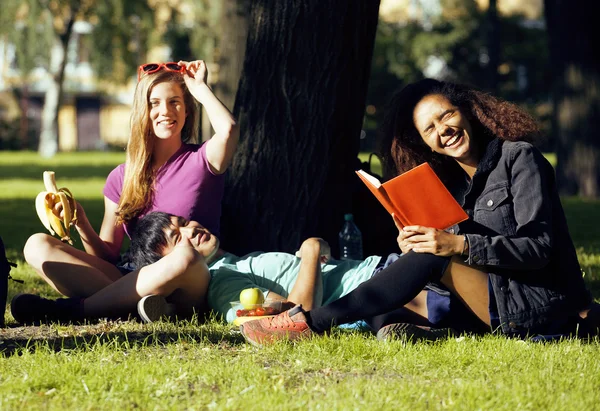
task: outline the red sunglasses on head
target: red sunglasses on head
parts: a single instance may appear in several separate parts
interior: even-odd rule
[[[138,82],[144,74],[150,74],[158,71],[162,69],[169,71],[181,73],[185,73],[185,67],[181,66],[174,62],[169,62],[165,63],[149,63],[139,66],[138,71]]]

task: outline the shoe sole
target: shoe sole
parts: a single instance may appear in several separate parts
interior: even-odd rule
[[[290,339],[288,338],[275,338],[275,340],[264,342],[266,343],[261,343],[251,339],[249,339],[244,331],[244,327],[246,324],[256,320],[252,320],[244,323],[239,326],[239,330],[244,338],[246,342],[247,342],[256,347],[262,347],[266,345],[271,345],[277,342],[282,341],[290,343],[296,343],[296,342],[312,338],[315,333],[307,334],[302,334],[297,338]]]
[[[150,323],[158,321],[163,317],[166,316],[167,310],[168,305],[164,297],[157,295],[151,295],[142,298],[137,305],[137,311],[141,318],[144,323]]]
[[[407,323],[399,323],[395,324],[391,324],[380,329],[377,333],[377,340],[384,341],[391,339],[403,339],[415,341],[419,340],[424,341],[435,341],[444,338],[456,336],[456,332],[452,328],[429,329],[425,329],[413,324]]]
[[[239,326],[239,329],[246,342],[247,342],[254,346],[255,347],[259,347],[259,348],[263,346],[262,344],[255,341],[251,339],[247,338],[247,337],[244,331],[244,324],[243,324]]]

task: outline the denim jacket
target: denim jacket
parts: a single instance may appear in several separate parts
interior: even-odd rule
[[[584,284],[575,249],[568,231],[566,220],[556,187],[553,168],[538,150],[527,142],[511,142],[494,139],[489,144],[471,181],[467,182],[457,197],[462,199],[462,205],[470,219],[448,230],[457,233],[465,233],[469,244],[467,263],[480,268],[489,273],[491,288],[496,301],[501,328],[504,333],[522,335],[534,333],[546,334],[566,329],[568,322],[591,303],[591,296]]]

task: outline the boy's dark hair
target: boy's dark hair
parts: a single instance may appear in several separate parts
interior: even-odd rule
[[[152,212],[137,221],[136,225],[131,237],[131,244],[129,252],[129,257],[134,266],[139,269],[145,266],[156,262],[163,257],[160,253],[163,248],[167,246],[167,238],[165,233],[165,229],[172,225],[172,215],[164,212]]]

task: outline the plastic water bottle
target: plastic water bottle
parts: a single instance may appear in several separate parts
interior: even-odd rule
[[[345,222],[343,227],[339,234],[340,256],[341,260],[363,260],[362,235],[360,231],[354,222],[352,214],[345,214],[344,216]]]

